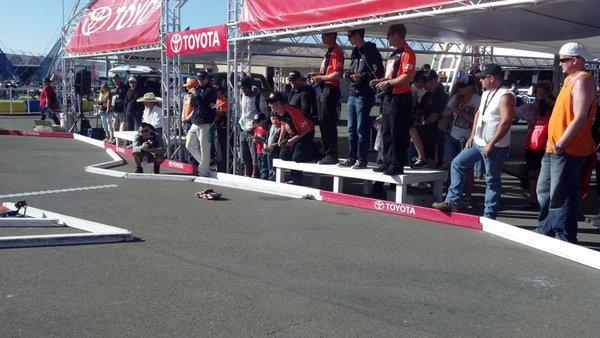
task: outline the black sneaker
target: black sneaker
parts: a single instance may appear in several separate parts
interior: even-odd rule
[[[429,164],[428,163],[425,159],[418,158],[414,158],[416,159],[412,162],[410,167],[414,169],[416,168],[420,168],[425,167]]]
[[[160,174],[160,165],[154,165],[154,174]]]
[[[458,210],[456,204],[449,202],[445,201],[443,202],[437,202],[432,204],[432,207],[435,209],[442,211],[446,211],[450,212]]]
[[[141,167],[136,167],[135,171],[133,172],[136,173],[143,173],[143,168]]]
[[[352,169],[363,169],[367,168],[367,162],[365,161],[356,161],[354,165],[351,166]]]
[[[388,170],[388,166],[384,164],[380,165],[380,166],[373,169],[374,172],[384,172]]]
[[[391,167],[389,168],[383,172],[383,174],[391,176],[400,175],[404,174],[403,169],[404,168],[395,168]]]
[[[319,161],[318,160],[318,164],[323,165],[334,165],[339,163],[338,159],[330,156],[327,156],[325,157]]]
[[[340,167],[353,167],[357,162],[355,160],[351,160],[349,159],[339,162],[338,165]]]

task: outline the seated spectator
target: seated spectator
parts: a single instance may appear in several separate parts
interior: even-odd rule
[[[535,102],[521,105],[516,108],[516,116],[521,119],[529,122],[527,137],[525,141],[525,154],[526,168],[529,180],[529,199],[523,206],[528,209],[538,206],[536,188],[542,160],[548,136],[547,132],[548,124],[554,104],[554,99],[552,96],[553,85],[548,81],[540,81],[534,88]]]
[[[430,167],[435,167],[436,159],[437,140],[439,135],[438,127],[438,123],[448,100],[448,96],[442,84],[438,82],[438,76],[435,71],[429,70],[423,74],[425,81],[425,87],[427,91],[423,96],[420,101],[418,108],[419,113],[422,120],[417,124],[416,128],[423,142],[427,161]],[[412,164],[414,168],[416,163]]]
[[[316,157],[316,153],[313,141],[315,132],[314,129],[314,124],[304,113],[301,109],[287,104],[283,95],[278,92],[274,92],[266,99],[269,106],[281,122],[281,129],[278,144],[281,147],[280,158],[284,160],[290,160],[298,162],[309,162],[314,161]],[[287,182],[293,184],[298,184],[302,182],[302,172],[291,172],[291,180]]]
[[[264,151],[265,144],[267,137],[267,127],[266,123],[267,117],[262,113],[255,115],[253,119],[253,138],[256,149],[258,167],[261,180],[262,179],[268,179],[269,171],[267,155]]]
[[[159,97],[155,97],[154,93],[148,92],[142,97],[136,100],[138,102],[142,102],[145,106],[142,117],[142,122],[152,125],[158,135],[162,136],[163,122],[162,109],[156,105],[158,102],[162,102],[162,99]]]
[[[136,168],[135,173],[143,173],[142,163],[144,158],[146,158],[148,162],[154,162],[154,174],[160,174],[160,165],[164,160],[164,150],[162,138],[154,129],[152,125],[142,122],[142,123],[139,129],[139,133],[135,136],[132,149]]]
[[[268,141],[264,146],[263,150],[267,155],[267,161],[268,165],[269,175],[268,179],[275,182],[275,171],[273,165],[273,159],[279,158],[280,148],[278,144],[278,141],[281,130],[281,121],[279,120],[274,112],[271,112],[270,119],[272,124],[269,130]]]
[[[417,153],[417,156],[411,159],[410,164],[411,168],[419,168],[427,166],[427,162],[423,142],[417,130],[414,125],[418,123],[415,121],[420,121],[420,117],[418,108],[423,96],[427,91],[425,87],[426,79],[422,70],[418,70],[415,75],[413,84],[411,85],[412,101],[412,109],[414,113],[413,118],[413,125],[409,130],[410,138],[413,146]]]

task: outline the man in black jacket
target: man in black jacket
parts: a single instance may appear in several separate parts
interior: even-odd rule
[[[370,112],[375,100],[374,91],[369,85],[370,81],[384,76],[384,71],[382,57],[375,44],[364,40],[365,29],[348,30],[348,38],[351,44],[355,46],[352,52],[351,57],[350,69],[344,73],[344,77],[349,81],[349,97],[347,102],[348,110],[348,141],[349,147],[347,160],[340,162],[339,166],[348,167],[355,169],[367,168],[367,153],[369,138],[369,120]]]
[[[315,123],[318,121],[318,115],[316,93],[312,87],[312,86],[307,85],[300,72],[295,70],[288,74],[288,81],[292,87],[292,90],[289,99],[289,104],[302,109],[307,117]]]
[[[128,82],[130,87],[125,96],[124,104],[127,122],[129,131],[137,130],[141,127],[142,118],[144,107],[143,103],[136,101],[144,95],[143,90],[138,86],[137,79],[132,75],[128,80]]]
[[[190,104],[193,108],[192,118],[191,116],[192,125],[187,134],[186,147],[190,153],[196,160],[199,163],[197,171],[199,176],[207,176],[210,162],[210,154],[211,144],[209,138],[210,127],[215,118],[215,108],[217,96],[215,88],[211,84],[208,75],[205,71],[200,71],[198,74],[199,85],[189,90],[192,95]]]
[[[124,104],[128,89],[127,85],[123,83],[119,75],[115,74],[113,78],[114,84],[114,91],[112,97],[113,101],[111,105],[114,113],[114,119],[113,124],[114,130],[120,130],[120,124],[126,122],[125,115],[125,106]]]

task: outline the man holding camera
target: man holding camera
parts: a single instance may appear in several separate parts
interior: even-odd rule
[[[310,83],[321,85],[321,89],[318,99],[318,110],[319,124],[325,157],[318,162],[319,164],[330,165],[338,163],[338,152],[337,145],[338,141],[337,124],[338,115],[337,110],[341,95],[340,88],[340,79],[343,73],[344,55],[343,51],[337,43],[337,32],[331,32],[322,34],[322,41],[328,48],[321,65],[319,73],[309,73]]]
[[[135,136],[132,149],[136,168],[135,173],[143,173],[142,163],[144,158],[146,158],[148,162],[154,162],[154,174],[160,174],[160,164],[165,160],[162,138],[155,130],[152,125],[142,122],[139,128],[139,133]]]
[[[338,166],[360,169],[367,167],[367,153],[369,137],[369,118],[370,112],[375,100],[375,93],[369,84],[371,80],[381,78],[384,74],[384,70],[382,61],[382,57],[375,44],[364,40],[365,33],[364,29],[348,30],[348,38],[351,44],[355,46],[352,52],[351,57],[350,69],[344,73],[344,78],[348,80],[349,84],[349,96],[347,104],[348,108],[348,156],[347,160],[341,162]]]
[[[416,55],[406,42],[406,28],[402,23],[388,27],[387,38],[391,46],[396,48],[386,63],[386,70],[384,78],[371,81],[371,85],[375,87],[377,91],[386,93],[382,100],[382,120],[383,150],[387,155],[386,161],[379,167],[374,169],[375,172],[382,172],[387,175],[398,175],[403,174],[410,140],[409,130],[411,126],[412,117],[411,111],[412,103],[411,82],[415,74]]]

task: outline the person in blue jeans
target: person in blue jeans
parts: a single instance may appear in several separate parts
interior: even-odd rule
[[[370,113],[375,101],[375,93],[368,83],[372,80],[383,76],[384,72],[382,57],[375,44],[364,40],[365,29],[348,30],[348,38],[351,44],[355,46],[351,55],[350,71],[345,72],[344,77],[349,83],[349,95],[347,103],[348,109],[348,158],[337,165],[343,167],[350,167],[354,169],[362,169],[367,167],[367,154],[369,139],[369,119]]]
[[[483,159],[486,171],[486,188],[484,204],[484,217],[493,219],[497,216],[501,194],[501,175],[504,162],[508,155],[510,142],[510,129],[515,113],[515,95],[508,89],[502,87],[503,72],[501,67],[495,64],[487,64],[481,72],[474,75],[479,78],[485,91],[483,94],[479,108],[475,114],[473,127],[470,138],[466,141],[465,148],[452,160],[450,176],[451,181],[445,201],[432,204],[433,208],[443,211],[452,211],[456,210],[465,190],[466,176],[467,171],[473,168],[476,162]]]

